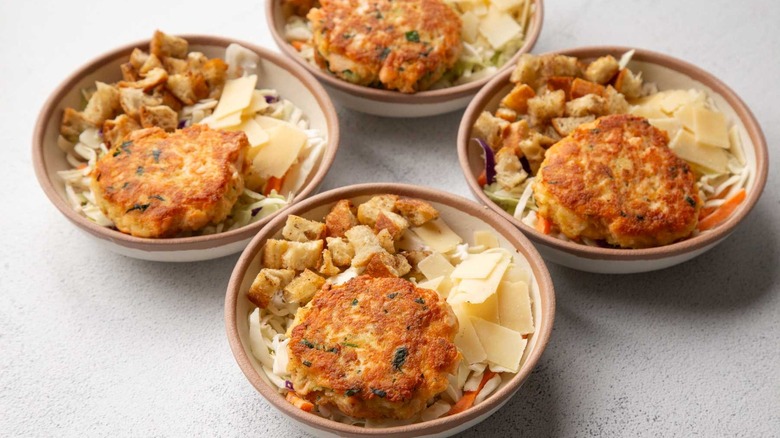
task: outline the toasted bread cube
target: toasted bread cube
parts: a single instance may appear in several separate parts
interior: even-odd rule
[[[176,130],[178,123],[178,116],[176,112],[167,106],[163,105],[159,105],[157,106],[142,106],[139,111],[139,118],[141,125],[145,128],[158,127],[168,132],[172,132]]]
[[[385,252],[372,254],[364,270],[364,274],[373,277],[400,277],[407,274],[410,271],[411,267],[405,257],[399,254],[397,255],[392,255]]]
[[[531,173],[535,175],[544,159],[546,148],[555,143],[555,140],[538,132],[535,132],[527,138],[519,143],[518,147],[528,162],[532,172]]]
[[[541,60],[538,56],[530,54],[522,54],[518,60],[515,68],[510,77],[510,82],[518,84],[527,84],[534,88],[539,77],[539,73],[541,68]]]
[[[333,263],[337,266],[349,266],[355,254],[354,246],[351,243],[340,237],[327,237],[327,246],[332,255]]]
[[[62,120],[60,126],[60,133],[64,138],[72,143],[78,142],[80,133],[89,128],[93,128],[97,127],[94,123],[86,118],[83,113],[68,107],[64,111]]]
[[[180,111],[183,106],[182,102],[175,96],[163,85],[160,85],[154,89],[152,96],[157,100],[161,101],[163,105],[169,106],[171,108],[176,111]]]
[[[186,58],[188,50],[188,43],[185,39],[166,34],[158,30],[156,30],[150,44],[150,49],[151,53],[159,57],[171,57],[183,59]]]
[[[123,81],[132,82],[137,81],[139,78],[138,72],[134,66],[129,62],[120,65],[120,69],[122,74]]]
[[[209,97],[217,99],[220,97],[225,83],[227,79],[227,72],[228,66],[222,59],[214,58],[204,63],[201,70],[210,91],[209,93]]]
[[[344,233],[349,229],[359,224],[354,212],[354,207],[351,201],[347,200],[339,200],[325,217],[325,223],[327,232],[327,236],[336,237],[344,237]]]
[[[120,105],[125,114],[138,120],[140,108],[143,106],[155,106],[163,104],[162,100],[154,97],[145,93],[141,89],[133,88],[119,88],[119,99]]]
[[[340,269],[334,264],[332,254],[328,248],[323,251],[323,256],[322,263],[318,270],[319,273],[327,277],[331,277],[340,274]]]
[[[400,198],[395,202],[395,207],[402,216],[414,227],[421,226],[429,221],[439,217],[439,212],[429,203],[422,200],[410,198]]]
[[[396,252],[395,247],[395,241],[391,233],[387,229],[383,229],[376,234],[380,244],[384,250],[393,255]]]
[[[504,120],[511,123],[517,120],[518,115],[516,111],[508,108],[503,107],[496,109],[495,116]]]
[[[567,136],[575,129],[582,124],[590,122],[596,119],[594,115],[588,115],[590,116],[578,117],[556,118],[552,120],[552,126],[559,136]]]
[[[601,84],[606,84],[618,73],[619,67],[618,61],[612,55],[608,55],[601,57],[590,63],[584,72],[584,77],[589,81]]]
[[[161,59],[155,55],[151,53],[147,58],[145,62],[138,71],[141,77],[146,77],[148,73],[155,69],[160,68],[164,68]]]
[[[541,72],[542,78],[546,79],[555,76],[581,77],[582,73],[579,61],[576,57],[561,55],[546,55],[541,57]]]
[[[138,71],[145,63],[150,54],[138,48],[134,48],[131,54],[129,59],[129,63]]]
[[[295,215],[289,215],[284,228],[282,234],[285,239],[293,241],[304,242],[323,239],[325,236],[326,227],[323,223],[306,219]]]
[[[396,195],[387,195],[378,195],[371,198],[358,206],[357,217],[360,224],[367,225],[371,227],[375,225],[380,212],[385,211],[395,212],[395,203],[399,197]]]
[[[355,253],[350,264],[354,267],[362,267],[366,265],[373,254],[379,252],[386,252],[379,242],[379,240],[372,230],[367,225],[359,225],[348,230],[345,234],[354,249]]]
[[[536,126],[541,126],[553,118],[563,116],[565,109],[565,93],[561,90],[548,92],[528,100],[528,113],[530,116],[531,125]]]
[[[573,80],[569,95],[571,99],[575,99],[591,94],[602,96],[605,90],[603,86],[596,83],[587,81],[579,78]]]
[[[288,269],[262,269],[255,278],[247,294],[247,298],[254,304],[260,308],[266,308],[276,292],[282,290],[286,285],[292,281],[295,275],[295,271]]]
[[[189,52],[186,57],[187,69],[191,70],[198,71],[202,70],[205,63],[209,61],[205,54],[201,52]]]
[[[285,240],[269,239],[263,248],[262,257],[262,265],[274,269],[292,269],[297,271],[301,271],[307,268],[314,269],[319,266],[322,255],[323,245],[323,241],[319,240],[308,242],[290,242]]]
[[[624,95],[620,93],[611,86],[607,86],[603,96],[606,102],[606,114],[624,114],[629,112],[629,105]]]
[[[519,120],[519,121],[512,123],[506,131],[504,137],[503,142],[504,146],[516,147],[519,143],[521,141],[525,139],[529,136],[530,130],[527,120]]]
[[[102,126],[103,134],[103,139],[106,147],[110,149],[115,146],[121,144],[124,138],[130,133],[136,130],[141,129],[141,125],[133,118],[125,114],[121,114],[114,119],[105,121]]]
[[[632,99],[641,97],[642,93],[642,86],[643,82],[640,74],[634,75],[629,69],[625,68],[619,72],[616,80],[615,81],[615,89],[624,95],[626,99]]]
[[[208,97],[209,93],[208,86],[202,74],[198,72],[188,72],[184,74],[169,75],[166,85],[170,92],[186,105],[191,105],[195,103],[199,100]]]
[[[517,156],[513,147],[504,147],[497,152],[495,157],[496,161],[495,169],[496,173],[496,180],[505,190],[510,190],[524,182],[528,175],[523,168],[518,156]]]
[[[563,90],[565,94],[565,100],[567,101],[571,99],[570,93],[572,84],[575,78],[571,77],[559,76],[552,76],[547,81],[547,89],[551,91]]]
[[[606,110],[606,101],[603,97],[591,94],[573,100],[566,103],[566,109],[565,114],[570,117],[582,117],[592,115],[598,117],[604,114]]]
[[[379,212],[374,227],[374,232],[378,233],[383,230],[387,230],[395,241],[399,239],[404,232],[409,228],[409,222],[399,214],[384,210]]]
[[[162,68],[155,68],[148,72],[144,78],[135,82],[121,81],[117,84],[119,88],[136,88],[141,89],[146,92],[153,89],[159,85],[166,83],[169,74]]]
[[[501,105],[513,110],[520,114],[526,114],[528,110],[528,100],[536,96],[536,94],[533,89],[529,85],[522,83],[518,83],[501,101]]]
[[[483,111],[476,121],[472,129],[473,136],[486,142],[494,151],[499,149],[501,146],[501,140],[505,129],[509,126],[509,122],[500,118],[493,116],[489,111]]]
[[[97,90],[91,97],[86,107],[83,112],[84,117],[94,125],[99,126],[107,120],[115,117],[119,112],[121,108],[119,101],[119,90],[113,86],[100,82],[96,82]]]
[[[326,283],[325,279],[309,269],[306,269],[286,286],[285,285],[283,295],[286,302],[291,303],[297,303],[304,305],[309,302],[314,295]]]
[[[189,64],[187,60],[170,57],[163,57],[161,60],[162,64],[165,69],[170,75],[177,74],[184,74],[190,70]]]

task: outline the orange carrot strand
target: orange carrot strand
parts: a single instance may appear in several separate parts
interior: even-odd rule
[[[728,200],[714,211],[699,221],[698,228],[701,231],[709,230],[720,224],[728,218],[744,200],[746,197],[746,193],[745,189],[741,189],[738,193]]]

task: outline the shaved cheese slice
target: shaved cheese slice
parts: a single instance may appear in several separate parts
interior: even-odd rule
[[[452,287],[452,282],[449,278],[444,276],[441,276],[431,280],[427,280],[418,284],[418,287],[423,288],[430,289],[440,293],[438,294],[444,298],[447,298]]]
[[[281,178],[296,160],[300,150],[305,144],[308,138],[303,131],[289,124],[274,127],[267,130],[269,141],[257,154],[254,158],[253,163],[253,168],[260,177],[266,179],[272,177]]]
[[[419,227],[416,227],[411,229],[424,243],[435,251],[445,253],[455,248],[458,244],[462,243],[462,239],[455,233],[451,229],[441,218],[430,221]]]
[[[230,130],[243,131],[247,136],[250,146],[255,147],[263,145],[269,141],[269,137],[266,131],[256,122],[252,119],[246,119],[238,125],[234,127]]]
[[[505,281],[500,284],[496,295],[498,304],[500,326],[501,325],[522,334],[529,334],[535,332],[532,314],[528,284],[522,281],[512,283]]]
[[[457,307],[453,309],[459,323],[459,330],[455,337],[454,342],[456,346],[461,352],[465,361],[469,364],[474,364],[484,362],[487,358],[486,351],[476,332],[468,315],[461,308]]]
[[[474,43],[477,39],[478,34],[479,18],[473,13],[469,11],[469,12],[464,13],[461,17],[463,24],[461,31],[461,35],[463,40],[469,43]]]
[[[529,270],[526,268],[521,267],[513,263],[511,263],[506,272],[503,279],[504,281],[515,282],[521,281],[529,283],[531,278]]]
[[[494,233],[490,231],[486,230],[478,230],[474,232],[474,241],[476,245],[482,245],[489,249],[492,248],[497,248],[499,245],[498,239]]]
[[[660,108],[660,101],[655,101],[653,102],[643,103],[632,107],[630,112],[635,115],[649,119],[663,118],[667,116]]]
[[[215,118],[213,115],[207,118],[208,119],[203,119],[202,123],[207,123],[210,128],[215,129],[224,129],[239,126],[242,122],[241,116],[241,112],[235,112],[224,117],[220,119]]]
[[[684,105],[692,102],[693,96],[686,90],[668,90],[670,91],[659,92],[662,96],[660,108],[664,113],[671,114]]]
[[[428,280],[441,276],[449,278],[455,268],[452,265],[441,253],[435,252],[422,260],[418,264],[418,268]]]
[[[253,90],[252,98],[248,106],[242,111],[244,115],[252,115],[267,108],[269,105],[266,100],[264,94],[259,90]]]
[[[462,262],[458,264],[450,275],[452,278],[465,279],[483,279],[488,277],[493,270],[504,257],[504,254],[496,252],[491,253],[487,253],[471,254]]]
[[[696,142],[705,145],[728,149],[730,145],[729,142],[727,122],[724,114],[703,108],[698,108],[694,110],[694,133]]]
[[[499,10],[507,12],[515,9],[519,9],[524,4],[523,0],[492,0],[490,3],[496,6]]]
[[[719,173],[725,173],[728,169],[728,156],[725,150],[716,147],[708,146],[696,143],[693,135],[685,130],[681,130],[677,134],[669,143],[669,148],[677,154],[680,158]]]
[[[500,306],[498,294],[493,294],[483,302],[474,304],[470,303],[464,303],[460,304],[465,312],[471,317],[476,317],[494,323],[503,325],[500,321]]]
[[[689,104],[681,107],[674,113],[674,117],[681,122],[684,128],[692,132],[695,130],[694,117],[694,111],[696,106],[693,104]]]
[[[740,133],[739,129],[736,125],[731,128],[729,132],[730,146],[730,151],[737,160],[740,165],[745,165],[746,162],[742,145]]]
[[[463,292],[464,296],[458,297],[470,303],[479,303],[483,302],[491,295],[495,293],[511,261],[511,257],[508,256],[503,258],[486,279],[463,279],[458,285],[458,291]]]
[[[439,286],[445,278],[444,276],[440,276],[435,278],[424,281],[417,284],[418,288],[428,289],[437,291]]]
[[[632,49],[622,55],[620,59],[618,64],[619,70],[625,69],[635,53],[635,49]]]
[[[479,28],[480,33],[485,37],[494,49],[499,49],[512,39],[522,34],[522,29],[512,16],[502,11],[495,7],[491,7],[486,15],[481,21]]]
[[[425,244],[415,233],[410,231],[407,231],[402,234],[400,238],[396,243],[396,249],[401,250],[410,251],[421,250],[424,248]]]
[[[683,129],[682,123],[678,119],[674,118],[655,118],[651,119],[648,119],[648,122],[655,127],[662,130],[666,131],[668,134],[670,139],[674,137],[679,130]]]
[[[275,127],[282,126],[292,126],[291,124],[285,121],[277,119],[272,117],[264,116],[256,116],[254,119],[263,129],[268,130]]]
[[[223,91],[213,115],[214,119],[220,119],[236,112],[240,112],[251,103],[257,80],[257,75],[252,75],[226,81]]]
[[[520,362],[527,343],[520,333],[494,323],[477,318],[471,318],[471,323],[476,333],[478,338],[486,353],[488,361],[505,368],[512,370],[512,372],[517,372],[520,366]]]

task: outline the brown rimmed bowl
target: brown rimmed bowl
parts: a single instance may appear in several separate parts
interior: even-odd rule
[[[87,63],[66,79],[56,88],[42,108],[33,135],[33,163],[37,178],[45,193],[57,209],[70,221],[106,248],[129,257],[158,261],[172,261],[183,262],[213,259],[241,251],[255,234],[272,219],[273,215],[241,228],[217,234],[193,237],[155,239],[134,237],[110,228],[100,226],[73,210],[66,197],[64,186],[56,171],[71,169],[64,152],[57,145],[60,121],[65,107],[79,107],[82,88],[93,86],[96,80],[110,83],[121,79],[120,64],[126,61],[135,46],[146,50],[150,40],[142,40],[115,49]],[[301,108],[313,127],[321,130],[327,137],[326,148],[321,159],[293,200],[292,205],[312,194],[323,180],[335,157],[339,140],[339,126],[334,106],[322,86],[303,68],[286,58],[250,43],[215,36],[195,35],[180,35],[189,42],[191,51],[200,51],[209,57],[224,57],[225,48],[232,43],[237,43],[257,53],[261,59],[258,68],[261,87],[277,89],[280,94]]]
[[[546,260],[576,269],[598,273],[635,273],[663,269],[689,260],[712,248],[730,235],[756,204],[765,186],[768,169],[767,145],[759,124],[745,103],[725,84],[709,73],[687,62],[663,54],[637,49],[628,67],[636,72],[641,71],[645,81],[656,82],[660,91],[671,89],[700,89],[707,92],[727,118],[739,127],[747,166],[753,171],[747,182],[747,197],[733,214],[723,223],[694,237],[661,247],[642,249],[618,249],[594,247],[565,241],[546,235],[519,221],[490,200],[476,181],[484,166],[481,149],[471,141],[472,126],[482,111],[497,109],[500,99],[512,88],[509,79],[512,70],[505,71],[485,86],[467,108],[460,124],[457,140],[459,160],[468,185],[478,200],[510,222],[528,236]],[[556,52],[586,60],[610,54],[617,58],[632,49],[627,47],[604,46],[577,48]]]
[[[379,89],[352,84],[338,78],[306,61],[284,37],[285,17],[282,10],[282,0],[266,0],[266,17],[270,31],[276,43],[282,52],[312,73],[326,88],[335,101],[352,110],[385,117],[422,117],[443,114],[466,107],[476,94],[491,78],[514,65],[521,54],[530,52],[536,43],[542,28],[544,11],[542,0],[534,0],[534,11],[530,20],[523,45],[511,59],[492,76],[464,84],[437,90],[423,91],[412,94],[406,94],[396,91]]]
[[[337,436],[360,437],[368,436],[411,437],[425,436],[436,437],[449,436],[473,426],[485,419],[506,403],[528,377],[541,356],[549,340],[554,317],[555,301],[552,281],[542,259],[529,240],[513,226],[498,215],[467,199],[434,189],[411,185],[374,183],[343,187],[319,194],[296,205],[276,217],[258,233],[242,254],[232,274],[227,290],[225,304],[225,318],[228,341],[239,366],[249,381],[269,403],[304,429],[318,436]],[[255,306],[245,296],[260,267],[260,255],[267,238],[280,238],[288,213],[320,221],[338,200],[349,199],[356,203],[363,202],[372,196],[388,193],[426,200],[439,210],[442,217],[452,229],[467,241],[473,243],[471,236],[475,229],[492,229],[499,238],[500,245],[518,254],[527,260],[529,269],[535,280],[531,289],[536,330],[531,336],[518,373],[509,379],[482,403],[459,414],[416,424],[378,429],[371,429],[339,423],[296,408],[285,399],[268,380],[262,368],[252,354],[248,335],[248,317]]]

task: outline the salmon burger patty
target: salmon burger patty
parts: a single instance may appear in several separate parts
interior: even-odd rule
[[[427,401],[448,387],[448,374],[456,370],[460,357],[453,340],[458,328],[457,319],[449,306],[435,291],[418,288],[411,282],[398,278],[374,278],[363,275],[338,286],[326,284],[306,307],[300,309],[292,328],[288,350],[290,354],[289,370],[294,388],[299,395],[320,406],[334,406],[347,415],[358,418],[410,418],[425,409]]]
[[[552,221],[564,235],[572,239],[586,238],[605,241],[612,245],[627,248],[641,248],[665,245],[690,235],[696,226],[701,203],[695,183],[696,178],[689,165],[668,148],[668,134],[652,126],[645,118],[628,115],[610,115],[580,126],[548,150],[534,184],[534,196],[538,206],[538,214]]]
[[[185,232],[196,231],[211,223],[219,223],[226,218],[244,188],[244,155],[249,146],[245,133],[213,130],[204,125],[196,125],[169,134],[159,128],[151,128],[134,131],[125,137],[124,141],[99,159],[91,176],[91,186],[99,206],[120,231],[139,237],[173,237]]]
[[[455,65],[462,51],[461,36],[462,23],[459,15],[441,0],[322,0],[319,8],[311,9],[307,15],[312,27],[316,61],[340,78],[356,84],[375,86],[410,93],[426,89],[441,78],[446,71]]]

